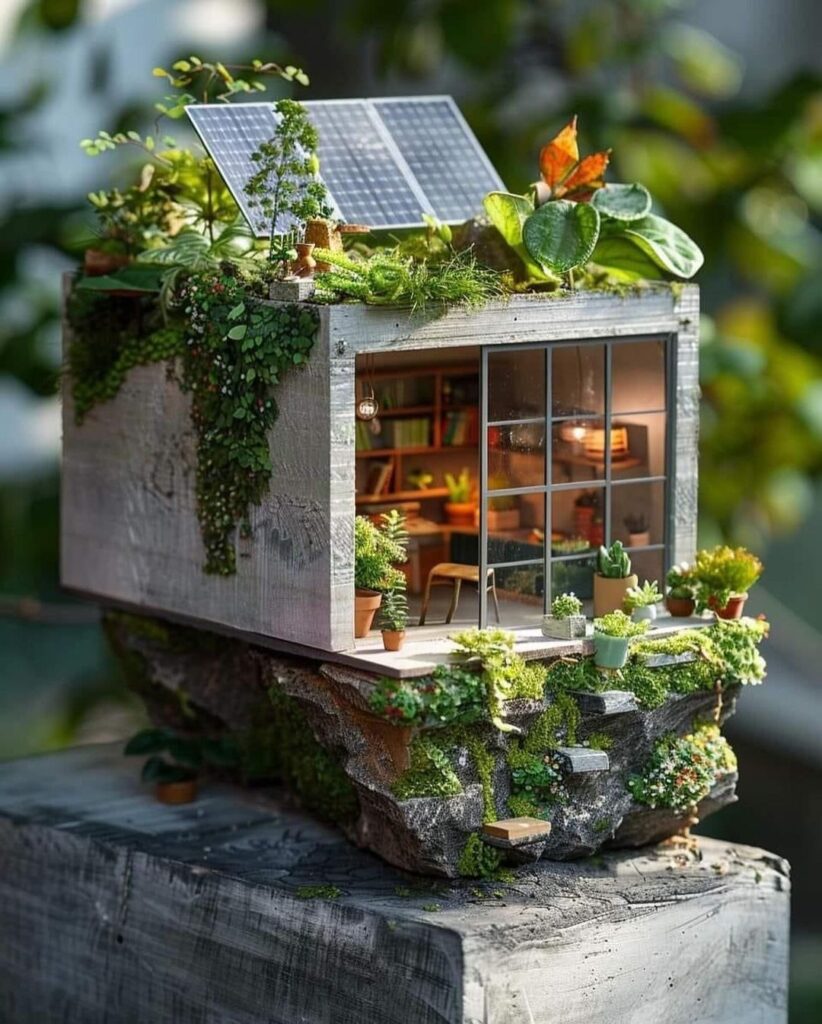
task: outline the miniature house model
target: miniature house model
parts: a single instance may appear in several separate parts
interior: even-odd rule
[[[660,579],[669,564],[691,556],[695,545],[697,410],[697,288],[653,288],[624,298],[595,292],[561,299],[518,296],[475,312],[417,314],[358,305],[323,307],[310,363],[289,376],[279,391],[280,417],[269,437],[274,466],[269,495],[252,513],[250,536],[238,537],[237,573],[227,577],[206,576],[195,506],[195,461],[187,401],[162,365],[135,368],[114,400],[100,407],[78,428],[67,395],[64,426],[62,573],[65,586],[114,602],[244,634],[248,638],[331,652],[354,649],[353,527],[355,514],[404,507],[411,537],[408,571],[412,623],[417,621],[429,571],[440,562],[477,566],[482,579],[493,569],[494,589],[466,587],[452,621],[479,626],[499,619],[506,628],[535,628],[553,593],[571,589],[584,600],[591,595],[593,549],[618,537],[631,546],[635,569],[643,578]],[[458,476],[465,468],[470,480],[470,508],[447,511],[446,473]],[[358,419],[358,403],[374,395],[379,412],[370,420]],[[427,623],[444,623],[448,600],[429,609]]]

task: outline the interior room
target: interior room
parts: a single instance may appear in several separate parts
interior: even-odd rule
[[[663,336],[564,343],[452,348],[360,356],[357,367],[356,436],[356,512],[374,516],[395,507],[405,512],[409,534],[408,586],[410,626],[440,627],[499,623],[507,628],[536,626],[556,593],[572,591],[591,609],[595,549],[618,538],[627,546],[639,579],[661,580],[666,567],[669,370],[669,343]],[[486,572],[486,589],[479,585],[481,564]],[[483,545],[480,509],[484,511],[486,539]]]

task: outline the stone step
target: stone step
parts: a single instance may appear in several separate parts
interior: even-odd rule
[[[629,691],[612,690],[598,693],[575,691],[571,693],[583,713],[609,715],[637,711],[638,707],[635,695]]]
[[[610,763],[608,755],[605,751],[582,746],[558,748],[555,753],[566,773],[571,774],[579,774],[599,772],[607,772],[610,768]]]

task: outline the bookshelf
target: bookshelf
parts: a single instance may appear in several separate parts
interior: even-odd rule
[[[449,494],[441,479],[446,470],[460,469],[447,456],[469,455],[478,453],[479,402],[479,374],[476,362],[450,365],[415,366],[408,369],[378,370],[363,376],[362,386],[373,386],[380,408],[378,416],[379,433],[375,433],[370,422],[356,421],[357,505],[365,505],[392,500],[420,500],[445,498]],[[416,488],[407,480],[407,472],[419,467],[435,477],[430,487]],[[408,459],[425,460],[415,467],[408,464]]]

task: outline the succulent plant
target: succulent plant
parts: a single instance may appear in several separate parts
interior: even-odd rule
[[[631,561],[621,541],[616,540],[609,548],[601,546],[598,553],[597,566],[600,575],[607,578],[624,579],[631,575]]]

